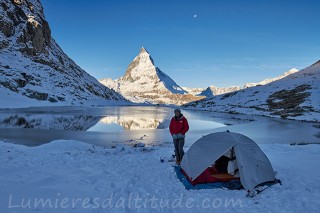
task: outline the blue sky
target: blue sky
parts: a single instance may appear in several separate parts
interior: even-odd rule
[[[274,77],[294,67],[301,69],[315,62],[320,59],[320,1],[303,0],[299,1],[292,0],[246,1],[211,0],[206,1],[170,0],[126,0],[42,0],[46,18],[50,25],[53,37],[67,54],[79,65],[90,74],[99,79],[105,77],[117,78],[123,75],[129,64],[138,53],[141,46],[145,47],[152,56],[157,66],[176,81],[180,86],[199,87],[205,87],[210,85],[223,86],[242,85],[246,82],[256,82],[269,77]]]

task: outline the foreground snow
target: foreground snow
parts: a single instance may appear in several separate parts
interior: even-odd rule
[[[160,163],[160,157],[169,157],[172,153],[172,147],[142,147],[134,148],[124,145],[109,149],[90,145],[82,142],[61,140],[36,147],[27,147],[8,143],[0,142],[0,189],[0,212],[32,212],[36,211],[47,212],[103,212],[110,209],[114,212],[126,212],[135,211],[150,212],[150,209],[167,212],[196,212],[215,209],[221,212],[316,212],[320,203],[320,172],[318,168],[320,145],[293,146],[280,144],[264,144],[260,146],[269,158],[283,185],[275,185],[253,198],[247,198],[245,190],[233,191],[223,189],[207,190],[193,190],[187,191],[177,178],[173,168],[168,162]]]

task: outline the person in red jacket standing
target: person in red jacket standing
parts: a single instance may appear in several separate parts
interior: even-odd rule
[[[175,149],[176,162],[179,166],[184,154],[183,146],[184,146],[185,139],[185,135],[186,133],[189,129],[189,127],[187,119],[182,114],[180,109],[175,109],[174,112],[175,115],[171,120],[169,128],[170,132],[172,136]]]

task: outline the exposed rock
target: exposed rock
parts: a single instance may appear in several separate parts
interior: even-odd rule
[[[74,104],[82,104],[84,100],[125,100],[122,96],[114,91],[102,85],[94,78],[88,74],[77,65],[63,52],[59,46],[51,36],[51,31],[48,23],[45,19],[43,12],[43,8],[39,0],[2,0],[0,4],[0,68],[1,72],[0,77],[0,90],[10,90],[33,99],[49,101],[49,102],[64,101]]]
[[[306,110],[306,108],[300,106],[301,104],[305,102],[306,98],[310,97],[310,92],[306,91],[312,89],[311,85],[304,84],[306,85],[300,85],[293,89],[287,90],[286,89],[278,91],[269,96],[268,100],[267,98],[267,103],[269,107],[269,109],[273,111],[272,115],[278,115],[282,117],[283,118],[301,116]],[[311,109],[313,108],[312,106]]]
[[[24,90],[26,91],[25,95],[28,97],[39,100],[47,100],[48,98],[48,94],[46,93],[44,93],[28,89]]]

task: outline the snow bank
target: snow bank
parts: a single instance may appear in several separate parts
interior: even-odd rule
[[[102,212],[108,211],[115,212],[148,212],[152,211],[175,212],[196,212],[216,209],[220,212],[316,212],[320,203],[320,173],[318,168],[320,145],[312,145],[296,146],[273,144],[264,144],[260,146],[266,154],[277,172],[277,177],[282,180],[283,186],[275,185],[253,198],[247,198],[245,190],[238,190],[232,191],[223,189],[207,190],[193,190],[187,191],[178,179],[171,165],[166,162],[161,164],[160,157],[169,157],[172,153],[172,147],[142,147],[134,148],[123,145],[110,149],[99,147],[76,141],[59,140],[37,147],[27,147],[8,143],[0,142],[0,189],[0,212],[7,212]],[[41,205],[40,198],[45,204]]]

